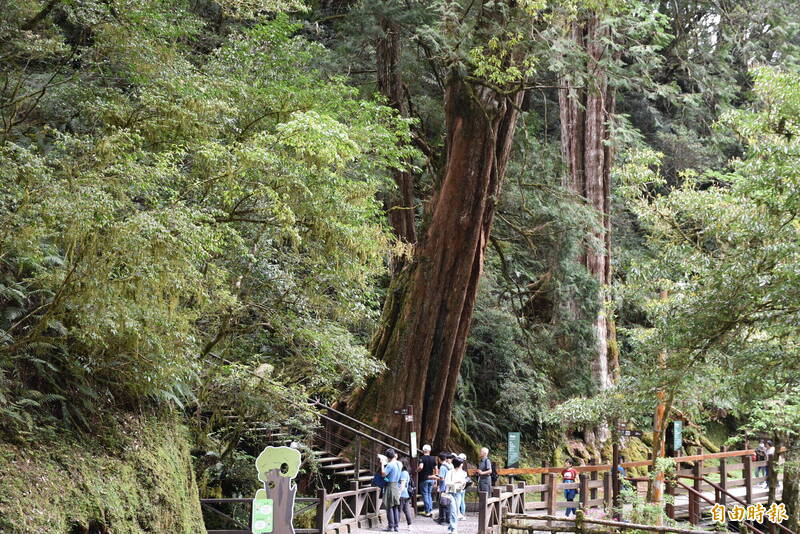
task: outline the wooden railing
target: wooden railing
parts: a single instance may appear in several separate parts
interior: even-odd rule
[[[498,534],[514,534],[518,533],[531,534],[539,532],[565,532],[581,534],[615,534],[620,531],[627,530],[677,534],[708,534],[708,530],[693,530],[670,526],[660,526],[622,522],[601,519],[587,518],[580,509],[574,518],[569,518],[551,515],[505,514],[501,515],[501,527]]]
[[[688,519],[691,524],[696,525],[701,521],[703,512],[709,511],[714,504],[726,504],[733,501],[747,505],[767,501],[768,490],[757,485],[767,480],[766,476],[755,477],[756,470],[767,465],[771,469],[777,467],[769,462],[752,460],[752,449],[679,457],[675,458],[678,465],[675,473],[678,483],[667,483],[666,494],[673,496],[665,506],[667,515],[673,519]],[[492,493],[479,498],[479,519],[478,534],[498,534],[501,525],[500,518],[502,510],[508,511],[512,509],[511,499],[517,499],[513,504],[514,509],[521,509],[527,513],[545,513],[552,516],[567,508],[611,510],[614,497],[609,463],[576,467],[580,479],[574,483],[559,482],[558,475],[564,468],[547,467],[497,470],[502,476],[537,475],[541,476],[540,484],[517,483],[513,485],[494,487]],[[624,480],[642,495],[646,492],[649,478],[628,477]],[[651,461],[623,462],[625,469],[650,465]],[[572,502],[565,500],[564,489],[578,489],[578,494]],[[706,475],[719,474],[720,483],[712,482]],[[741,499],[732,493],[737,488],[744,488]],[[715,466],[706,465],[708,460],[718,460],[719,464]],[[686,484],[679,481],[688,479],[692,482]],[[713,491],[713,497],[703,494]],[[736,477],[730,476],[737,472],[742,472]]]
[[[360,488],[357,482],[352,482],[350,490],[346,491],[328,494],[323,489],[317,491],[317,498],[321,505],[317,507],[316,525],[315,532],[322,534],[345,532],[358,528],[365,527],[369,528],[382,521],[386,512],[381,510],[380,488],[371,486]]]
[[[491,495],[486,492],[479,492],[478,525],[478,534],[499,534],[503,515],[510,513],[519,513],[521,514],[525,512],[525,494],[526,494],[524,482],[520,482],[516,488],[512,485],[508,485],[503,488],[497,487],[493,488]]]
[[[218,499],[200,499],[201,507],[216,516],[223,518],[230,528],[218,529],[211,529],[207,530],[207,534],[250,534],[249,522],[252,511],[252,499],[246,498],[220,498]],[[295,517],[312,508],[317,509],[319,501],[317,497],[297,497],[295,500],[295,509],[292,515]],[[233,516],[233,512],[228,509],[227,513],[219,508],[237,504],[244,504],[247,511],[245,520],[241,521]],[[295,534],[317,534],[318,530],[315,528],[295,528]]]

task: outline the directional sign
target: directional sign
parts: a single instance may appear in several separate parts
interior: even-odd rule
[[[507,467],[510,468],[515,468],[519,466],[520,450],[520,444],[521,432],[508,432],[508,444]]]
[[[417,433],[415,432],[410,432],[410,449],[411,457],[414,458],[417,456]]]
[[[682,429],[683,423],[681,420],[671,421],[667,430],[667,447],[673,455],[682,448]]]
[[[273,532],[273,500],[256,498],[257,499],[253,499],[252,512],[252,534],[268,534]]]

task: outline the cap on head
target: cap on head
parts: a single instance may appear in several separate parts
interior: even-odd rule
[[[428,444],[424,444],[422,448],[423,452],[430,452],[431,450],[431,446]]]
[[[465,461],[466,461],[467,457],[465,453],[461,453],[457,456],[460,460]]]

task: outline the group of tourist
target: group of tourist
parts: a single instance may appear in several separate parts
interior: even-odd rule
[[[466,513],[465,493],[468,487],[475,483],[468,473],[465,453],[457,454],[449,452],[441,452],[436,456],[431,456],[431,445],[424,445],[416,470],[425,509],[419,514],[428,517],[433,517],[434,497],[438,504],[438,515],[435,519],[438,524],[447,525],[449,533],[457,533],[458,520],[464,520]],[[398,533],[401,513],[405,516],[409,530],[413,529],[412,525],[415,490],[414,479],[407,459],[398,460],[394,450],[390,449],[385,452],[386,461],[382,466],[381,475],[385,483],[383,496],[383,500],[387,510],[387,527],[385,531]],[[477,491],[491,492],[492,482],[493,470],[488,448],[481,448],[477,470]]]
[[[759,461],[768,461],[774,458],[775,452],[774,444],[772,440],[761,440],[755,450],[753,457],[754,460]],[[765,465],[761,465],[756,468],[756,477],[769,477],[769,464]],[[761,484],[764,488],[768,486],[768,480],[764,480]]]
[[[424,508],[420,515],[434,518],[434,499],[438,505],[438,513],[434,520],[441,525],[447,525],[449,533],[457,533],[458,522],[466,517],[466,489],[475,483],[468,473],[468,467],[465,454],[457,454],[449,452],[441,452],[436,456],[431,455],[431,445],[424,445],[416,470]],[[398,460],[396,452],[389,448],[381,459],[382,467],[380,474],[384,483],[383,501],[387,510],[387,532],[398,532],[401,515],[405,518],[409,531],[413,530],[413,519],[415,506],[416,486],[408,458]],[[498,475],[489,457],[489,449],[484,447],[480,451],[479,461],[475,471],[478,491],[490,493]],[[574,466],[574,461],[568,458],[560,475],[564,483],[571,484],[577,482],[578,472]],[[576,488],[569,488],[564,490],[566,501],[574,501],[578,492]],[[570,507],[565,510],[567,516],[576,514],[576,508]],[[624,478],[624,469],[620,473]]]

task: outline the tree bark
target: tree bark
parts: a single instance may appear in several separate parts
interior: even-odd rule
[[[797,532],[800,528],[800,456],[795,448],[795,444],[787,439],[785,444],[788,450],[785,457],[784,470],[783,487],[781,499],[786,506],[787,514],[789,518],[788,524],[784,525],[793,532]]]
[[[412,425],[422,441],[440,449],[447,444],[451,427],[450,415],[481,273],[496,203],[511,148],[522,92],[506,95],[484,86],[470,83],[454,72],[448,81],[445,97],[446,145],[447,149],[445,172],[439,189],[431,200],[429,224],[412,262],[394,277],[388,293],[381,322],[373,340],[372,353],[386,363],[388,371],[353,396],[349,404],[352,413],[398,436],[404,427],[402,417],[388,415],[395,409],[413,404],[417,418]]]
[[[584,21],[571,23],[571,37],[586,54],[586,87],[570,86],[569,80],[562,80],[559,96],[562,153],[567,169],[563,186],[586,201],[587,205],[596,211],[599,221],[592,233],[592,240],[597,246],[587,242],[578,260],[598,283],[597,312],[594,317],[586,318],[593,322],[595,342],[595,354],[592,365],[592,375],[598,388],[604,390],[612,384],[616,370],[609,366],[609,352],[616,344],[614,324],[607,319],[608,287],[611,283],[610,171],[614,155],[608,141],[610,137],[609,122],[615,111],[615,90],[609,86],[607,75],[600,62],[608,50],[603,40],[610,37],[607,30],[600,26],[598,17],[594,14]],[[567,304],[568,312],[576,319],[582,318],[576,299],[572,299]],[[616,360],[611,353],[611,363]]]
[[[405,117],[409,115],[407,100],[407,89],[401,78],[399,67],[400,51],[400,41],[397,29],[390,19],[385,18],[381,21],[382,35],[376,42],[377,72],[378,87],[382,95],[386,97],[390,105],[398,111],[401,116]],[[414,182],[413,177],[409,172],[394,170],[393,177],[398,189],[384,197],[384,206],[387,211],[389,222],[397,238],[406,243],[413,244],[417,241],[415,223],[414,200]],[[395,262],[393,267],[398,269],[402,266],[402,262]]]

